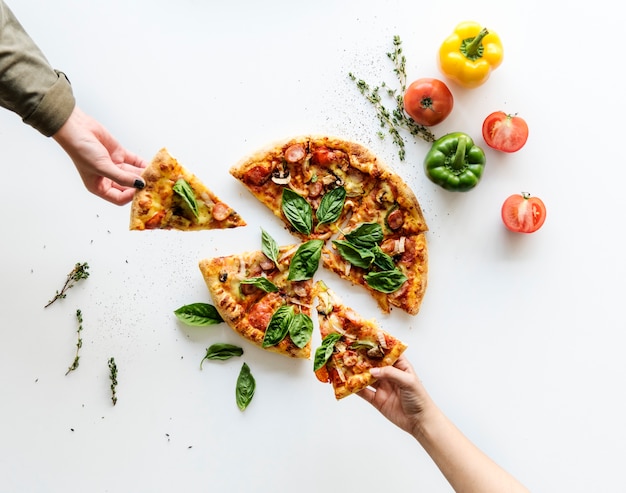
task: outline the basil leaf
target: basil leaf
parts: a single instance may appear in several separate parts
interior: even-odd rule
[[[401,287],[408,278],[398,269],[368,273],[364,277],[365,281],[371,288],[384,293],[392,293]]]
[[[318,370],[325,365],[329,358],[331,357],[336,343],[341,339],[342,335],[338,333],[331,333],[325,337],[322,341],[321,345],[316,349],[314,357],[314,371]]]
[[[310,204],[301,196],[289,188],[283,188],[282,197],[282,210],[285,216],[297,232],[308,235],[311,233],[312,225],[312,210]]]
[[[321,251],[324,243],[323,240],[309,240],[299,246],[291,261],[289,268],[288,280],[295,281],[299,281],[311,279],[317,270],[319,265],[319,261],[321,256]]]
[[[244,362],[237,379],[236,386],[236,401],[237,405],[241,411],[245,410],[251,401],[255,391],[256,383],[254,378],[251,373],[249,366]]]
[[[278,266],[278,261],[279,247],[276,241],[266,231],[261,228],[262,232],[262,250],[264,254]]]
[[[188,182],[183,179],[179,179],[173,187],[173,191],[182,197],[182,198],[197,219],[199,217],[198,206],[196,199],[195,194]]]
[[[268,293],[273,292],[278,292],[278,287],[268,279],[265,277],[260,276],[258,277],[249,278],[241,280],[241,284],[250,284],[255,286],[259,288]]]
[[[289,327],[295,314],[292,306],[286,305],[281,305],[273,314],[265,333],[262,343],[262,347],[267,348],[275,345],[281,342],[286,336],[289,330]]]
[[[310,341],[313,330],[313,323],[311,318],[306,313],[296,313],[294,316],[289,326],[289,336],[297,347],[302,348]]]
[[[371,265],[375,258],[374,253],[369,250],[357,247],[345,240],[333,240],[333,243],[343,258],[353,265],[367,270]]]
[[[374,264],[379,268],[384,271],[392,270],[396,268],[393,258],[387,254],[377,245],[373,250],[374,256]]]
[[[243,350],[241,347],[226,343],[217,343],[212,345],[208,348],[205,356],[201,362],[200,367],[202,369],[203,362],[206,360],[227,360],[233,357],[241,356],[243,354]]]
[[[192,326],[205,326],[218,324],[224,322],[224,321],[217,310],[214,306],[206,303],[195,303],[183,306],[174,311],[174,313],[178,319],[187,325]]]
[[[383,239],[383,234],[382,227],[377,223],[362,223],[355,229],[344,235],[346,240],[358,247],[369,249],[379,244]]]
[[[346,196],[346,190],[342,187],[337,187],[324,195],[316,212],[316,216],[318,221],[318,225],[334,222],[338,220],[342,213]]]

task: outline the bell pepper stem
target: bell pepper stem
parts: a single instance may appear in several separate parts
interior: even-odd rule
[[[451,167],[456,170],[461,170],[465,167],[465,162],[466,140],[462,138],[458,140],[458,143],[454,157],[451,163]]]
[[[462,53],[470,60],[475,60],[481,57],[483,49],[482,42],[483,38],[490,32],[484,27],[474,38],[468,38],[463,41],[461,48]]]

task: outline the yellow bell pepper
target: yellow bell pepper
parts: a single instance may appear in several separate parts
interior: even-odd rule
[[[492,71],[501,64],[503,57],[503,48],[499,37],[495,33],[483,28],[476,22],[467,21],[458,24],[453,32],[442,44],[439,51],[439,64],[441,72],[450,79],[465,87],[474,88],[486,82]]]

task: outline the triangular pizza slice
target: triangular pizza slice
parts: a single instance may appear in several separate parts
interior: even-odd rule
[[[269,256],[262,251],[254,251],[233,255],[200,260],[199,266],[216,308],[226,323],[239,335],[261,348],[295,358],[309,358],[311,353],[311,337],[313,329],[311,314],[313,299],[313,282],[311,278],[300,280],[289,280],[290,266],[299,249],[299,245],[291,245],[267,251]]]
[[[142,176],[145,182],[145,188],[136,191],[131,206],[130,230],[160,229],[189,231],[233,228],[246,225],[246,223],[235,210],[222,201],[192,173],[183,167],[164,147],[156,155],[144,171]]]
[[[382,229],[378,223],[363,222],[347,226],[344,233],[324,247],[322,255],[323,266],[352,283],[366,288],[384,313],[389,313],[393,305],[412,315],[418,314],[427,286],[428,260],[428,252],[425,234],[382,234]]]
[[[318,301],[317,308],[320,334],[322,338],[321,344],[316,350],[314,358],[314,371],[319,381],[331,383],[337,400],[362,390],[375,381],[369,370],[374,367],[392,366],[408,346],[380,328],[375,320],[367,320],[345,305],[340,298],[321,281],[315,284],[315,291]]]

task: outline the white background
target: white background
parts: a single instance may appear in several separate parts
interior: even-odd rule
[[[264,209],[228,174],[228,168],[248,153],[275,140],[306,133],[326,133],[361,142],[372,149],[411,185],[429,223],[430,283],[419,315],[382,315],[363,292],[324,273],[319,273],[348,303],[409,344],[408,355],[435,401],[472,441],[534,492],[625,492],[622,468],[626,456],[623,255],[624,113],[622,65],[623,26],[608,2],[556,4],[534,1],[348,1],[344,2],[108,0],[16,0],[8,3],[53,64],[70,76],[79,105],[103,123],[126,147],[149,159],[163,146],[246,218],[248,228],[193,233],[128,231],[129,207],[116,207],[88,193],[63,150],[6,111],[0,111],[1,212],[0,277],[0,490],[27,492],[167,492],[172,491],[293,492],[397,491],[446,492],[451,488],[417,443],[356,396],[336,403],[331,388],[316,381],[309,361],[295,361],[251,347],[224,325],[191,329],[176,321],[172,311],[187,303],[211,301],[196,264],[201,258],[259,248],[261,226],[282,243],[293,241],[280,222]],[[387,56],[396,33],[403,41],[409,79],[441,77],[436,64],[437,48],[458,22],[476,20],[501,35],[506,59],[485,85],[469,91],[450,84],[455,97],[454,113],[434,132],[466,131],[482,146],[481,121],[494,110],[521,114],[531,127],[527,145],[516,154],[504,155],[487,148],[488,165],[480,186],[465,194],[448,193],[426,180],[421,163],[429,145],[408,137],[408,158],[402,163],[390,138],[378,140],[375,113],[348,78],[350,70],[372,84],[395,81]],[[498,214],[506,196],[523,191],[542,197],[548,209],[547,222],[535,235],[518,235],[505,231]],[[235,379],[244,360],[257,380],[256,396],[243,414],[234,404]],[[76,262],[89,262],[91,275],[48,309],[43,309]],[[244,345],[242,359],[199,364],[208,346],[216,341]],[[64,377],[74,357],[78,308],[84,317],[80,368]],[[118,367],[117,406],[111,404],[107,360],[114,356]]]

